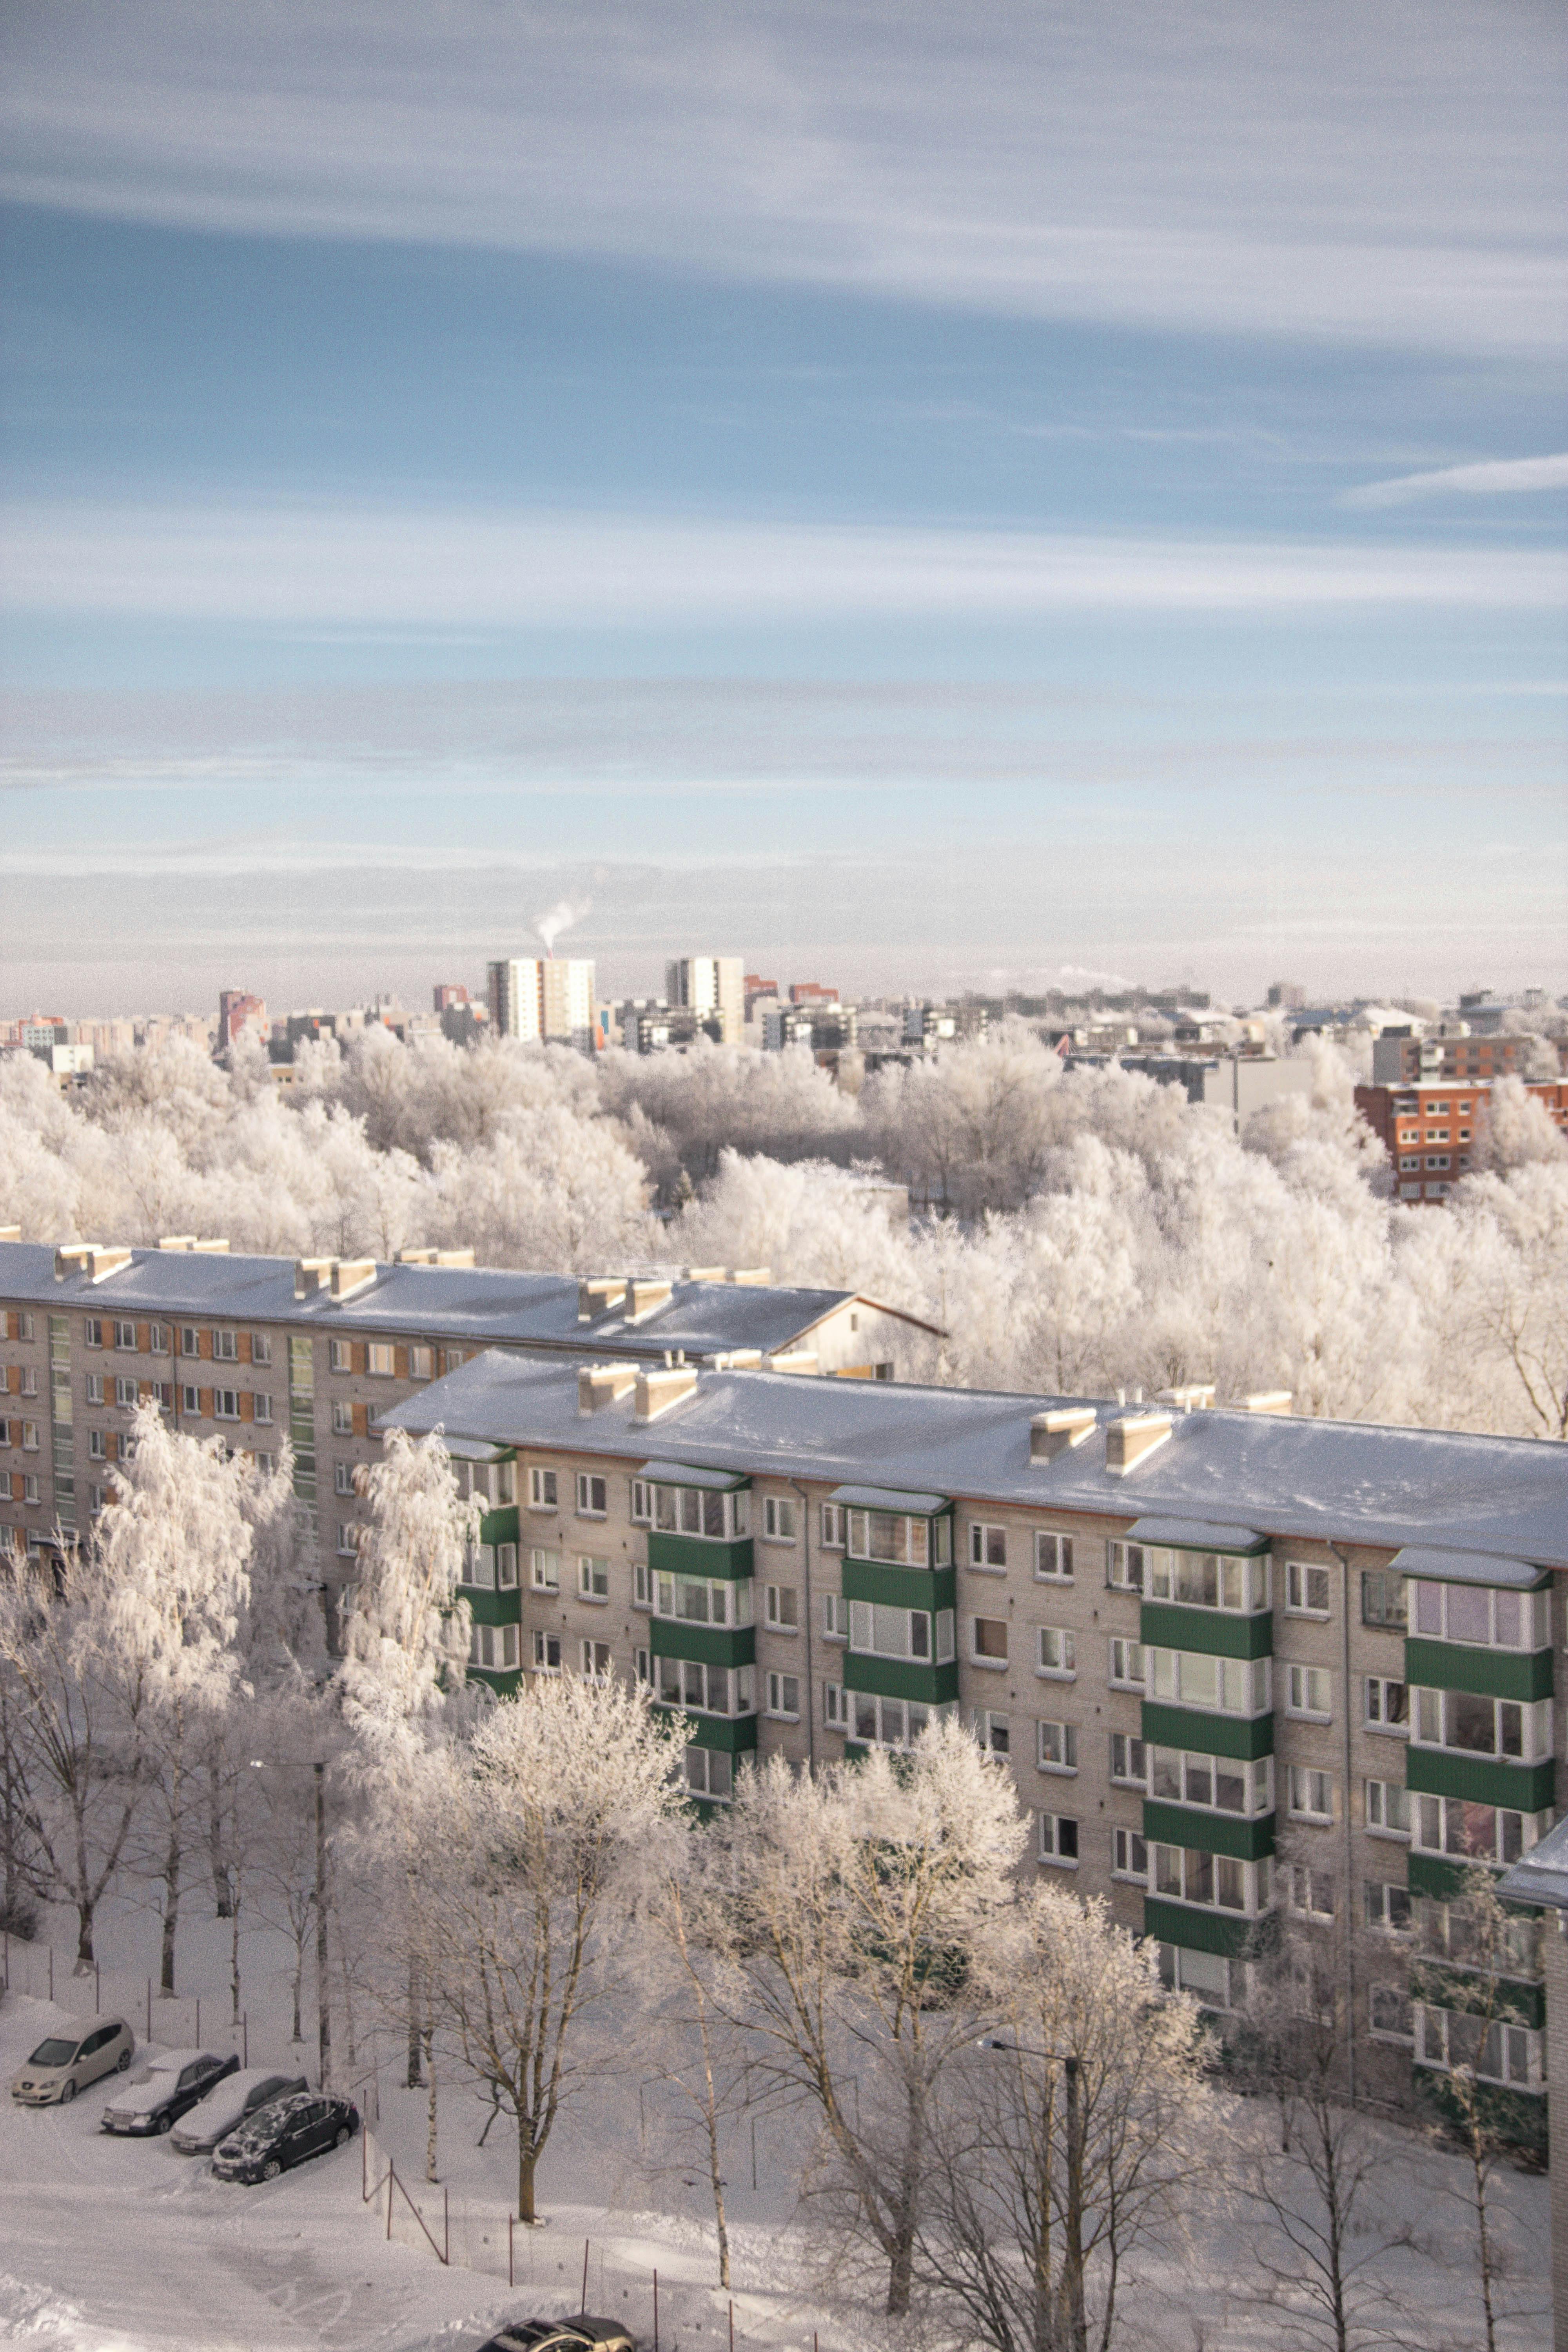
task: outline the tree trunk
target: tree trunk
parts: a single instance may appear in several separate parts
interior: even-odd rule
[[[241,1986],[239,1955],[239,1926],[240,1900],[237,1877],[230,1912],[231,1923],[231,1980],[232,2022],[237,2025],[240,2018]]]
[[[910,2306],[912,2273],[912,2242],[910,2233],[901,2229],[892,2254],[886,2312],[890,2316],[907,2315]]]
[[[81,1976],[93,1969],[95,1961],[93,1937],[95,1905],[90,1897],[79,1894],[76,1900],[79,1920],[78,1948],[75,1973]]]
[[[224,1853],[224,1829],[221,1785],[215,1767],[209,1814],[209,1856],[215,1899],[215,1916],[221,1920],[230,1916],[232,1892],[230,1877]]]
[[[427,2117],[426,2160],[426,2176],[427,2182],[435,2183],[437,2179],[437,2080],[432,2047],[426,2041],[426,2062],[428,2073]]]
[[[417,1970],[416,1962],[411,1956],[408,1964],[407,2000],[407,2057],[406,2087],[418,2087],[422,2083]]]
[[[299,2044],[302,2042],[301,1997],[303,1965],[302,1948],[297,1948],[296,1964],[291,1979],[292,2009],[292,2043]]]
[[[164,1895],[160,1979],[160,1994],[172,1997],[174,1991],[174,1962],[183,1856],[181,1833],[184,1773],[181,1728],[176,1715],[175,1752],[170,1791],[169,1840],[164,1866]]]
[[[519,2172],[518,2193],[519,2220],[531,2226],[536,2220],[535,2199],[535,2154],[530,2143],[526,2125],[519,2119]]]

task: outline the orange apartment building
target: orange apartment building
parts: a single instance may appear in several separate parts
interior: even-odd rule
[[[1469,1171],[1478,1118],[1483,1116],[1490,1087],[1468,1079],[1356,1087],[1355,1107],[1382,1142],[1394,1170],[1396,1198],[1406,1203],[1440,1204],[1461,1176]],[[1561,1132],[1568,1133],[1568,1083],[1528,1083],[1527,1091],[1542,1103]]]

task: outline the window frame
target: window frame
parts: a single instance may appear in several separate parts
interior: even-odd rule
[[[1285,1615],[1321,1622],[1330,1622],[1332,1614],[1331,1573],[1326,1565],[1288,1558],[1285,1566],[1286,1596]],[[1310,1600],[1296,1598],[1298,1590],[1310,1593],[1314,1578],[1321,1578],[1325,1597],[1321,1605]]]
[[[608,1516],[608,1478],[606,1474],[579,1471],[575,1475],[575,1516],[592,1520],[605,1520]],[[601,1498],[596,1504],[593,1498],[596,1488]]]
[[[1036,1860],[1041,1866],[1077,1871],[1080,1862],[1080,1819],[1075,1816],[1067,1816],[1037,1810]]]
[[[1075,1538],[1071,1533],[1037,1528],[1034,1533],[1034,1576],[1037,1582],[1065,1586],[1075,1582]],[[1048,1559],[1051,1565],[1043,1564]]]

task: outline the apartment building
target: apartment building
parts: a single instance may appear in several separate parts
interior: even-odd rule
[[[489,1013],[492,1035],[513,1037],[524,1043],[563,1042],[586,1051],[593,1048],[595,1031],[595,973],[593,960],[544,958],[494,961],[488,965]]]
[[[667,962],[666,992],[668,1007],[691,1013],[699,1027],[715,1034],[715,1042],[727,1045],[742,1045],[746,1016],[743,959],[727,957],[687,957]]]
[[[1441,2065],[1445,2019],[1411,1997],[1406,1956],[1441,1935],[1461,1871],[1479,1858],[1501,1868],[1533,1848],[1559,1810],[1564,1725],[1553,1679],[1568,1559],[1568,1450],[1552,1444],[1235,1412],[817,1381],[609,1359],[574,1367],[485,1353],[380,1418],[380,1428],[445,1429],[463,1487],[487,1506],[466,1591],[474,1615],[472,1671],[505,1695],[527,1674],[625,1674],[693,1716],[687,1773],[695,1798],[723,1802],[741,1758],[777,1750],[802,1767],[910,1739],[933,1711],[958,1707],[1009,1765],[1034,1821],[1033,1860],[1159,1941],[1165,1973],[1222,2011],[1235,2000],[1248,1940],[1278,1889],[1326,1935],[1351,1912],[1364,1952],[1352,2001],[1365,2095],[1396,2104],[1409,2095],[1413,2064]],[[1544,2058],[1539,1971],[1521,1952],[1518,2036],[1504,2038],[1503,2078],[1527,2100],[1542,2095]]]
[[[1407,1203],[1439,1204],[1469,1167],[1477,1121],[1485,1111],[1489,1087],[1472,1080],[1423,1082],[1412,1086],[1355,1087],[1355,1107],[1384,1145],[1395,1171],[1397,1198]],[[1561,1132],[1568,1136],[1568,1084],[1528,1083],[1527,1093],[1541,1102]]]
[[[1414,1083],[1470,1080],[1483,1085],[1510,1074],[1521,1074],[1542,1044],[1533,1034],[1474,1035],[1467,1029],[1463,1034],[1416,1034],[1414,1029],[1384,1029],[1373,1042],[1373,1084],[1381,1087],[1407,1087]]]
[[[174,1236],[156,1249],[44,1245],[0,1239],[0,1530],[35,1549],[49,1544],[57,1527],[79,1532],[103,1503],[137,1403],[153,1396],[175,1426],[269,1460],[291,1441],[296,1490],[314,1511],[324,1580],[333,1589],[351,1577],[363,1506],[353,1472],[379,1450],[370,1433],[374,1417],[489,1348],[575,1360],[609,1351],[637,1365],[739,1363],[846,1379],[891,1380],[913,1340],[930,1328],[852,1292],[772,1286],[764,1269],[697,1268],[679,1279],[607,1276],[590,1279],[473,1267],[470,1253],[407,1252],[396,1264],[231,1255],[226,1244]]]

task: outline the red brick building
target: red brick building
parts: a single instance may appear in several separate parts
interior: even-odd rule
[[[1484,1115],[1490,1087],[1469,1080],[1424,1081],[1405,1086],[1358,1087],[1354,1092],[1357,1108],[1382,1142],[1394,1170],[1396,1198],[1406,1203],[1437,1204],[1446,1199],[1453,1183],[1468,1171],[1478,1120]],[[1542,1103],[1561,1132],[1568,1133],[1568,1083],[1529,1083],[1526,1091]]]

